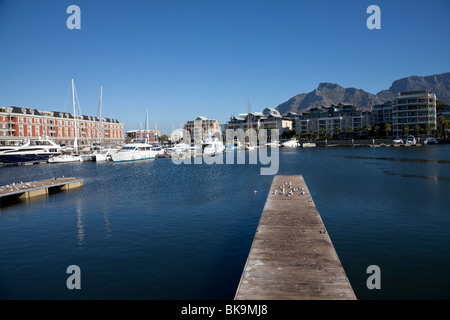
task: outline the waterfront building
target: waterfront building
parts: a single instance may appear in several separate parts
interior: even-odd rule
[[[157,143],[158,143],[160,135],[160,130],[130,130],[126,132],[127,138],[128,139],[132,141],[139,142],[146,142],[150,144]]]
[[[284,132],[292,131],[293,127],[293,123],[292,118],[284,117],[280,114],[278,110],[271,108],[266,108],[261,112],[252,112],[239,114],[238,116],[234,115],[232,116],[225,126],[226,129],[230,129],[234,130],[238,129],[247,130],[248,128],[252,128],[256,130],[264,129],[268,130],[275,129],[279,129],[279,136],[281,137]]]
[[[414,126],[419,125],[423,131],[427,127],[429,127],[429,131],[434,132],[436,129],[436,95],[428,90],[421,90],[417,91],[411,91],[399,92],[393,102],[392,109],[392,123],[394,136],[399,136],[403,134],[405,126],[408,126],[412,132]]]
[[[450,120],[450,107],[449,105],[445,105],[439,110],[437,110],[437,118],[438,120],[440,116],[444,117],[445,120]]]
[[[209,135],[209,134],[214,135],[221,135],[221,127],[218,121],[214,119],[208,119],[203,116],[199,116],[193,120],[187,121],[185,125],[184,124],[184,129],[189,133],[192,142],[198,141],[197,142],[205,140]]]
[[[77,139],[78,146],[90,146],[95,143],[114,144],[119,144],[123,143],[124,137],[124,127],[117,119],[103,118],[99,118],[94,116],[78,115],[74,117],[71,113],[54,111],[41,111],[36,109],[13,106],[9,107],[0,107],[0,144],[5,145],[13,144],[18,141],[31,140],[38,140],[47,136],[56,143],[68,146],[73,146],[76,134],[75,129],[75,121],[78,132]]]
[[[339,104],[326,107],[315,107],[297,117],[295,121],[295,127],[296,133],[304,134],[309,133],[327,134],[332,133],[339,133],[354,132],[359,129],[362,130],[367,123],[371,124],[372,116],[370,111],[359,110],[361,109],[352,105],[339,103]]]
[[[392,101],[388,101],[383,104],[373,106],[372,109],[372,126],[378,126],[382,127],[387,123],[393,124],[392,123],[392,111],[393,103]]]

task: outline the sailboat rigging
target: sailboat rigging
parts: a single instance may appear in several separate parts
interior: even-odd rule
[[[58,156],[49,158],[48,161],[50,163],[73,162],[79,162],[83,161],[82,158],[78,152],[78,131],[75,102],[75,87],[74,80],[72,77],[72,98],[73,106],[74,128],[74,153],[70,152],[66,152],[66,153]],[[77,99],[78,101],[78,96]]]

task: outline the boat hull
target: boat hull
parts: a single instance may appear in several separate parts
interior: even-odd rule
[[[49,152],[48,153],[34,154],[17,154],[11,155],[13,154],[5,155],[0,155],[0,163],[10,164],[25,163],[39,162],[46,161],[51,157],[59,155],[61,153],[57,153]]]
[[[83,162],[83,160],[81,156],[65,155],[61,156],[59,156],[51,158],[48,159],[48,162],[51,163],[59,163],[78,162]]]
[[[154,152],[149,153],[145,152],[118,152],[116,153],[111,155],[113,162],[127,162],[134,161],[151,160],[156,158],[156,153]]]

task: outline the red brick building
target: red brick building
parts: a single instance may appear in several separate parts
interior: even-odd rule
[[[75,122],[78,131],[77,136],[78,146],[89,146],[94,143],[115,144],[122,144],[124,140],[124,125],[115,119],[105,118],[100,119],[94,116],[76,115],[76,119],[72,114],[64,112],[56,112],[40,111],[36,109],[16,107],[0,107],[0,144],[5,145],[10,144],[14,141],[23,140],[38,140],[40,136],[43,138],[47,136],[56,143],[69,146],[73,146],[75,138]]]

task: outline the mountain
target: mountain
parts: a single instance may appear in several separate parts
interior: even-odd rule
[[[417,76],[412,76],[394,81],[388,90],[383,90],[376,94],[369,93],[361,89],[351,88],[344,88],[338,84],[330,83],[320,83],[318,87],[311,92],[298,94],[285,102],[275,108],[282,114],[286,114],[292,112],[299,114],[314,107],[325,106],[341,103],[351,104],[359,107],[364,110],[368,110],[374,105],[383,103],[389,100],[394,99],[398,92],[427,89],[435,93],[438,98],[450,104],[450,73],[445,73],[441,74],[423,77]]]
[[[390,87],[389,91],[396,94],[400,91],[411,91],[418,90],[427,89],[436,94],[437,98],[442,100],[449,104],[450,104],[450,72],[436,75],[427,76],[423,77],[419,76],[412,76],[398,80],[394,81]]]

